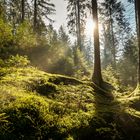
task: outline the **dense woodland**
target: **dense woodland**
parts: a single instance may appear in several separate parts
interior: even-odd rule
[[[64,0],[67,4],[67,27],[61,25],[58,30],[54,26],[55,19],[53,15],[57,15],[55,2],[48,0],[0,0],[0,107],[0,140],[95,140],[139,140],[140,138],[140,0],[134,0]],[[86,32],[86,24],[88,20],[90,14],[94,23],[92,38],[88,38]],[[133,17],[130,15],[133,11]],[[131,6],[131,13],[129,11]]]

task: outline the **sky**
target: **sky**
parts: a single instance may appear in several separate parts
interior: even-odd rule
[[[55,6],[56,12],[56,14],[52,16],[55,21],[53,25],[54,25],[54,28],[58,30],[61,25],[65,25],[63,26],[67,27],[67,20],[66,22],[67,14],[67,9],[66,11],[67,4],[66,0],[51,0],[52,2],[53,3],[54,3],[56,7]],[[130,22],[131,25],[129,25],[133,28],[135,28],[135,17],[134,13],[135,15],[134,9],[134,5],[129,3],[128,4],[128,0],[122,0],[123,3],[126,8],[127,11],[125,15],[126,15],[126,17]]]
[[[53,2],[55,4],[56,12],[56,13],[53,17],[55,21],[54,24],[53,23],[55,29],[57,29],[62,25],[67,26],[66,20],[67,16],[67,12],[66,7],[67,6],[66,1],[62,0],[52,0],[52,4]]]
[[[126,10],[125,15],[126,19],[130,22],[130,26],[135,32],[136,27],[136,23],[135,20],[136,22],[135,17],[135,8],[134,4],[130,3],[128,3],[128,0],[123,0],[123,4],[124,4]]]

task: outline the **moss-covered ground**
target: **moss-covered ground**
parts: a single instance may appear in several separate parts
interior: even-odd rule
[[[70,77],[65,76],[46,73],[37,69],[33,67],[4,67],[0,69],[0,140],[50,140],[48,139],[56,140],[61,140],[65,139],[70,140],[94,140],[92,139],[101,140],[103,139],[110,140],[126,139],[131,140],[139,140],[140,136],[140,96],[134,96],[124,95],[116,96],[116,93],[111,92],[105,93],[101,90],[96,88],[91,82],[86,82]]]

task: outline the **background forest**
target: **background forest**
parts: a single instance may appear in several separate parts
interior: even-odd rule
[[[68,13],[67,26],[68,24],[69,33],[75,37],[71,42],[71,38],[66,29],[63,25],[56,31],[53,26],[54,19],[50,18],[52,14],[58,14],[55,11],[55,6],[53,3],[44,1],[23,1],[5,0],[1,1],[0,20],[0,27],[1,31],[0,36],[1,39],[0,44],[0,53],[1,59],[5,59],[12,55],[27,55],[32,65],[37,67],[42,70],[52,73],[63,74],[80,78],[86,78],[90,80],[93,69],[93,43],[91,39],[87,37],[85,33],[86,31],[85,27],[86,21],[91,10],[91,6],[90,1],[80,1],[79,5],[73,1],[68,1],[67,9]],[[127,87],[135,88],[137,80],[137,75],[136,77],[138,62],[138,50],[137,43],[136,30],[135,26],[131,26],[129,21],[125,18],[126,11],[125,7],[122,2],[114,0],[115,1],[106,0],[100,3],[99,4],[99,20],[100,24],[101,52],[101,58],[102,68],[105,80],[107,80],[107,74],[110,80],[117,80],[118,85],[120,83],[119,87],[124,86],[126,87],[122,89],[127,89]],[[127,3],[128,8],[132,6],[131,11],[134,12],[134,3]],[[135,18],[133,18],[133,22],[135,22]],[[110,75],[113,74],[113,77]]]
[[[100,1],[92,0],[65,0],[67,7],[67,17],[66,21],[67,27],[62,25],[56,30],[54,15],[57,15],[55,1],[47,0],[0,0],[0,103],[1,107],[0,112],[0,139],[3,140],[48,140],[60,140],[64,139],[71,140],[80,140],[107,139],[116,140],[121,139],[138,140],[140,129],[139,125],[140,121],[139,82],[139,47],[138,43],[139,34],[138,29],[139,17],[138,12],[139,10],[137,1],[129,0],[104,0]],[[89,37],[87,33],[89,31],[93,35]]]

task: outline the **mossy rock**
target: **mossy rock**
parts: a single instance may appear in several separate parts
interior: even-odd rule
[[[51,93],[57,93],[58,91],[58,87],[54,84],[47,82],[46,83],[38,85],[36,85],[35,89],[37,93],[41,94],[42,95],[47,95]]]
[[[74,78],[70,77],[72,78],[68,77],[57,75],[58,76],[53,76],[49,78],[48,82],[49,82],[59,85],[59,84],[68,85],[76,85],[83,84],[83,82]]]

